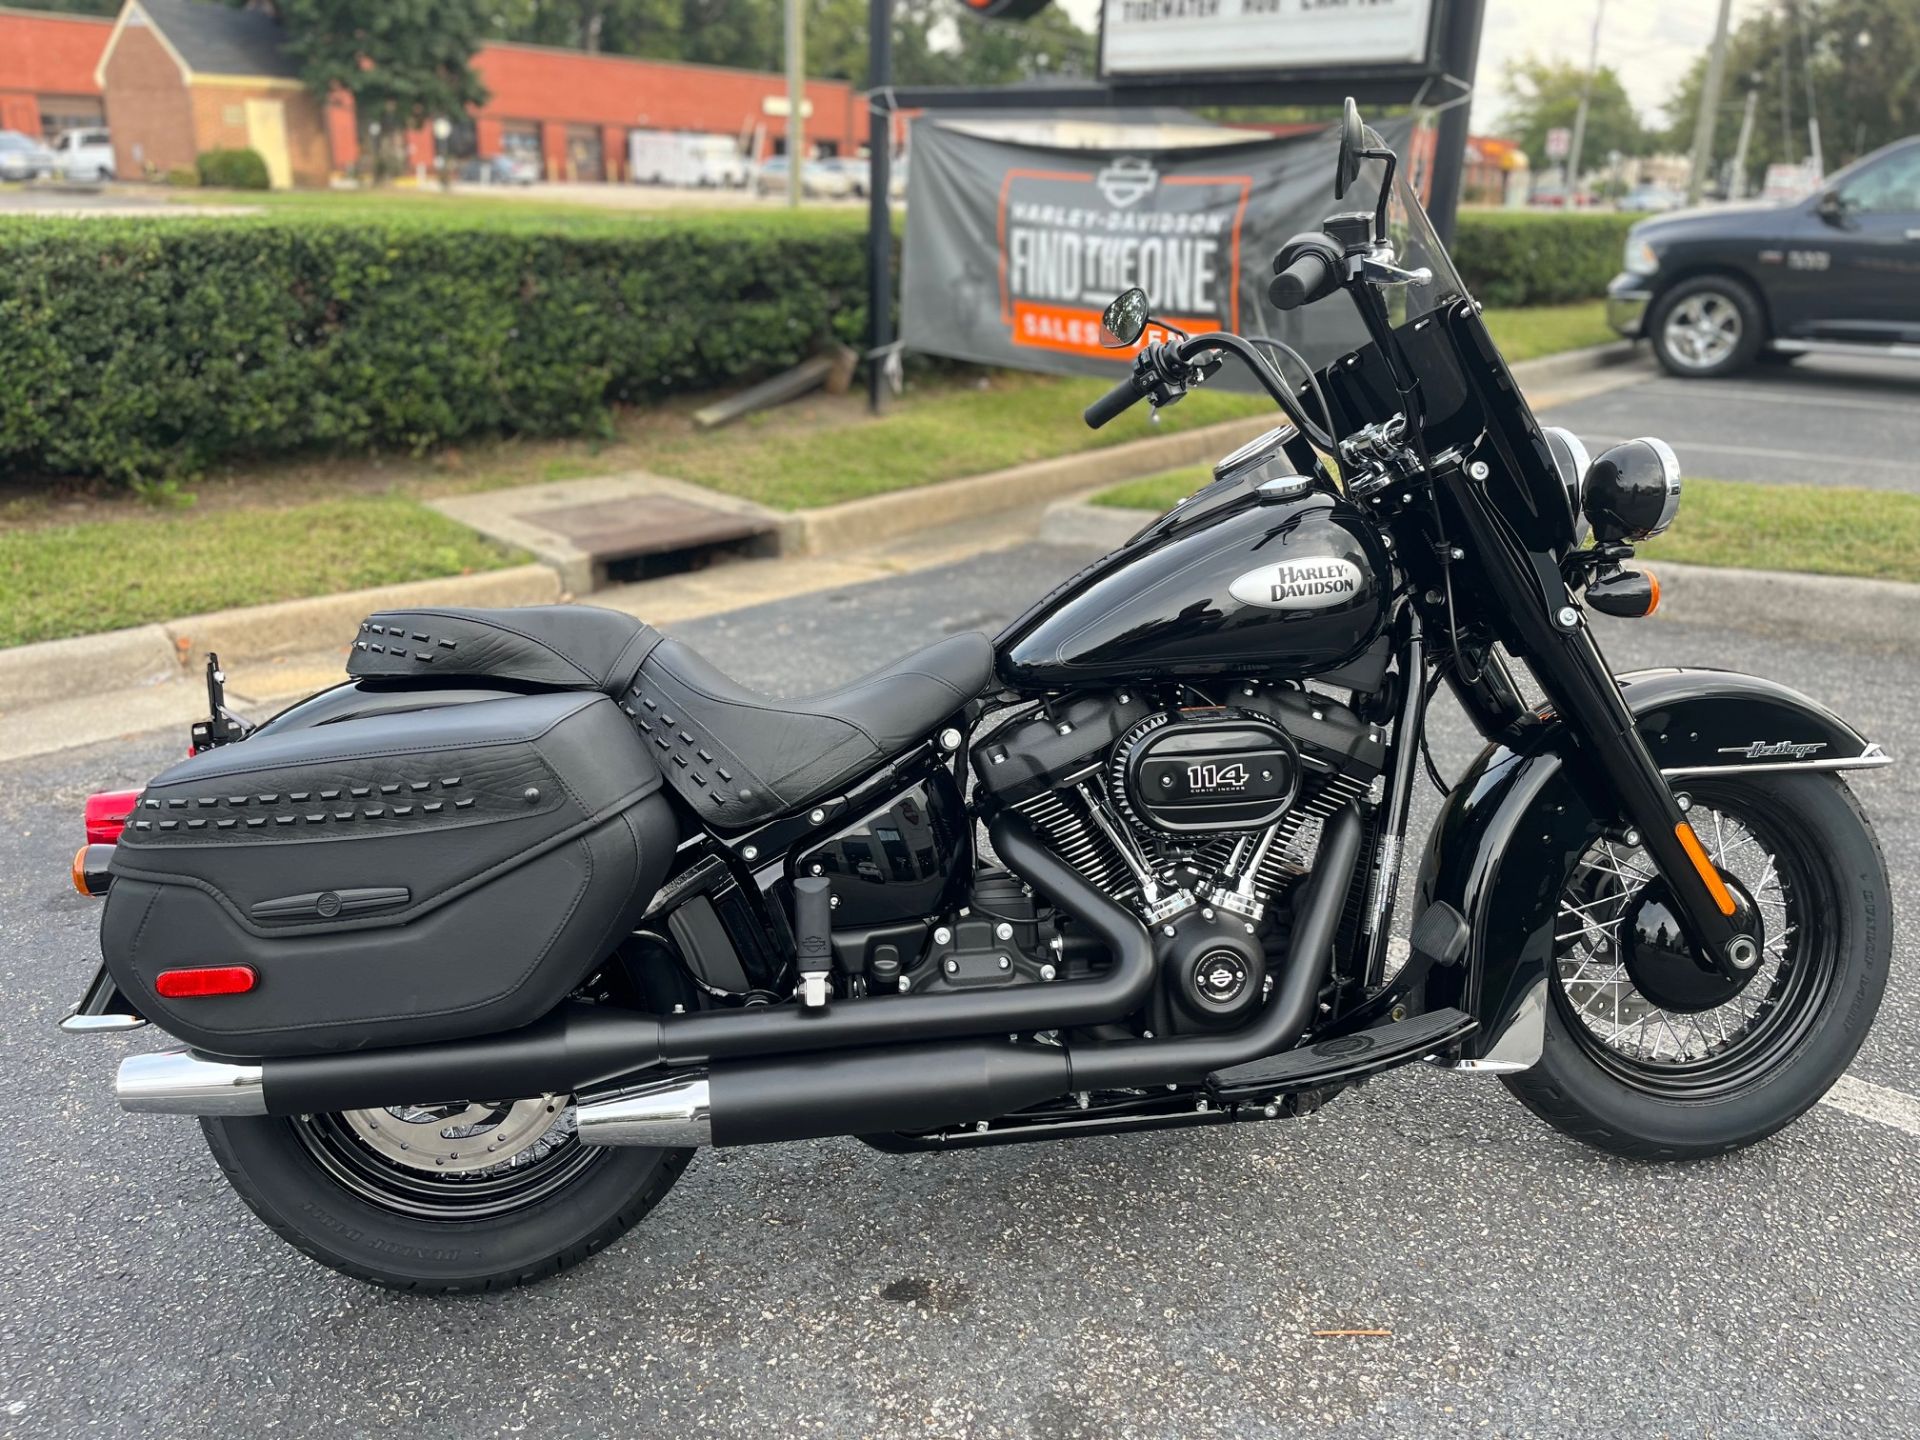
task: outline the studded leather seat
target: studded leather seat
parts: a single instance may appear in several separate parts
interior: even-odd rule
[[[689,647],[620,612],[582,606],[547,606],[499,610],[459,609],[388,611],[369,616],[357,637],[347,672],[361,678],[443,679],[448,676],[480,677],[541,688],[594,689],[613,695],[653,747],[674,789],[709,822],[727,828],[743,828],[806,805],[910,747],[987,688],[994,663],[991,641],[977,631],[951,636],[839,688],[796,699],[778,699],[741,687]]]

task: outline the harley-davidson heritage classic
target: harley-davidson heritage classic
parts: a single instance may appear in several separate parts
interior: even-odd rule
[[[1589,460],[1574,436],[1537,425],[1393,156],[1347,105],[1335,190],[1364,200],[1279,250],[1269,296],[1281,312],[1345,297],[1355,339],[1315,364],[1283,343],[1155,326],[1137,289],[1106,312],[1113,344],[1141,347],[1129,376],[1085,414],[1098,427],[1141,400],[1166,406],[1232,359],[1247,367],[1289,420],[1219,463],[1214,482],[1046,596],[995,639],[957,634],[838,690],[787,701],[747,691],[686,646],[625,615],[587,607],[377,612],[354,637],[347,681],[253,728],[224,709],[214,660],[194,754],[134,794],[94,796],[74,881],[104,898],[102,970],[66,1027],[104,1032],[152,1023],[184,1044],[122,1062],[116,1095],[126,1110],[196,1115],[228,1181],[267,1224],[313,1258],[371,1282],[437,1291],[507,1286],[555,1273],[610,1243],[658,1203],[700,1147],[850,1135],[892,1152],[940,1150],[1299,1116],[1387,1069],[1419,1060],[1459,1076],[1493,1075],[1550,1125],[1617,1155],[1681,1159],[1749,1146],[1800,1116],[1844,1072],[1880,1003],[1890,959],[1890,887],[1873,831],[1840,773],[1890,758],[1820,704],[1765,679],[1703,668],[1611,674],[1586,617],[1647,615],[1660,594],[1633,547],[1674,520],[1681,475],[1665,443],[1634,439]],[[1487,740],[1425,842],[1403,946],[1389,944],[1428,703],[1444,684]],[[1517,660],[1546,699],[1524,700]]]

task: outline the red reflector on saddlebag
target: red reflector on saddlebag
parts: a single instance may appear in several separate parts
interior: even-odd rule
[[[117,842],[137,805],[140,792],[136,791],[95,793],[87,798],[84,809],[85,831],[86,841],[91,844],[113,844]]]
[[[168,998],[187,998],[245,993],[252,990],[257,982],[256,972],[248,965],[165,970],[155,978],[155,990],[160,996]]]

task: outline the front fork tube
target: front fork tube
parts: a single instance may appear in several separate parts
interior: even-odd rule
[[[1409,608],[1406,613],[1410,631],[1400,653],[1402,694],[1394,722],[1392,768],[1386,788],[1367,909],[1367,949],[1363,993],[1371,993],[1383,983],[1398,878],[1424,726],[1427,691],[1424,641],[1418,616]]]
[[[1585,621],[1563,584],[1547,595],[1498,522],[1482,489],[1467,482],[1458,487],[1459,509],[1488,583],[1538,682],[1572,735],[1596,779],[1611,791],[1623,819],[1634,829],[1668,886],[1682,923],[1698,952],[1725,974],[1742,977],[1759,958],[1747,918],[1699,843],[1653,758]],[[1563,612],[1574,619],[1569,627],[1558,623]]]

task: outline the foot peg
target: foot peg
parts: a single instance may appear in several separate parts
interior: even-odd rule
[[[824,877],[810,876],[794,880],[794,920],[800,1003],[803,1008],[823,1008],[828,1004],[833,957],[831,939],[831,881]]]

